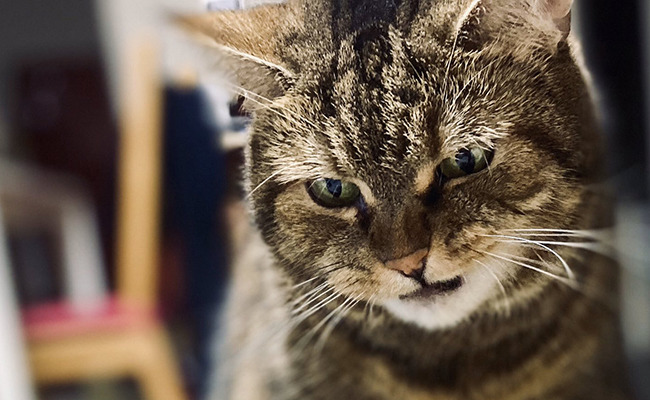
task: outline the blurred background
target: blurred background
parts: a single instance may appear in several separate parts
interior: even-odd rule
[[[168,25],[169,13],[250,7],[265,1],[225,0],[8,0],[0,2],[0,400],[98,400],[121,399],[165,400],[202,399],[210,375],[210,342],[218,308],[227,282],[229,261],[246,224],[239,179],[248,118],[217,75],[201,73],[195,45]],[[593,75],[607,143],[610,179],[617,202],[618,225],[613,240],[624,268],[623,287],[624,326],[632,374],[640,399],[650,399],[650,209],[648,194],[650,157],[650,1],[581,1],[574,8],[574,30],[582,39],[586,62]]]

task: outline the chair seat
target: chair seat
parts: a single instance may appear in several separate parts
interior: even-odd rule
[[[21,313],[26,336],[30,340],[54,340],[73,336],[106,332],[122,331],[126,329],[137,329],[149,327],[159,322],[156,313],[152,310],[145,309],[124,303],[115,297],[110,297],[96,304],[82,308],[67,302],[50,303],[24,308]]]

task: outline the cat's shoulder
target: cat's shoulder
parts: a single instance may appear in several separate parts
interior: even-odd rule
[[[286,371],[286,362],[282,340],[277,340],[283,333],[282,327],[286,324],[287,316],[283,306],[283,294],[279,289],[282,278],[272,266],[273,258],[254,226],[247,223],[247,219],[243,219],[245,226],[236,227],[238,243],[232,245],[234,251],[230,281],[225,300],[217,320],[214,357],[214,377],[211,381],[213,385],[209,399],[214,400],[239,399],[262,400],[270,398],[270,383],[281,378],[282,371]]]

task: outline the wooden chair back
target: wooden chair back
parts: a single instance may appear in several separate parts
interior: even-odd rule
[[[121,118],[118,171],[118,205],[116,259],[118,296],[124,301],[139,306],[155,308],[157,293],[157,270],[159,258],[159,246],[162,134],[162,94],[160,84],[159,62],[157,48],[152,44],[144,40],[133,44],[128,52],[127,63],[122,72],[124,87],[119,91],[123,97],[119,103],[121,107],[119,114]]]

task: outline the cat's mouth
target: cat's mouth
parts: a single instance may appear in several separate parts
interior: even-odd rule
[[[410,294],[400,296],[400,299],[405,300],[415,300],[428,299],[436,296],[448,294],[457,290],[463,285],[463,280],[461,276],[456,276],[455,278],[448,280],[435,282],[429,285],[425,285],[420,289]]]

